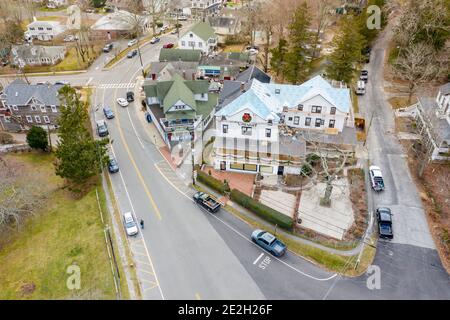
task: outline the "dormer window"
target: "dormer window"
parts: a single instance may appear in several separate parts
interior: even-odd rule
[[[193,33],[190,33],[190,37],[193,38]]]
[[[298,108],[299,111],[303,111],[303,105],[301,104],[299,104],[297,108]]]
[[[269,125],[272,125],[273,124],[273,120],[271,119],[269,119],[268,122]]]
[[[322,109],[322,107],[320,106],[312,106],[311,111],[313,113],[321,113]]]

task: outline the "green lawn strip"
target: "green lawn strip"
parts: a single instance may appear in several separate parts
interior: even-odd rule
[[[57,188],[47,194],[48,199],[45,206],[36,215],[25,222],[20,232],[14,236],[11,242],[3,247],[0,253],[0,299],[69,299],[73,298],[92,299],[116,299],[114,283],[106,247],[102,223],[99,214],[95,190],[94,186],[89,192],[80,199],[76,199],[64,189]],[[43,184],[55,184],[62,185],[62,181],[53,174],[53,155],[31,153],[10,156],[33,164],[33,169],[45,172],[52,172]],[[81,277],[81,290],[69,290],[66,285],[69,275],[66,268],[71,265],[76,265],[80,267]],[[21,289],[24,284],[36,287],[25,295]]]
[[[106,174],[106,181],[108,186],[108,190],[110,198],[111,199],[114,212],[111,213],[112,217],[119,226],[119,231],[121,235],[122,243],[125,249],[125,253],[127,261],[125,261],[129,264],[133,263],[133,259],[131,253],[127,240],[125,232],[123,228],[121,228],[122,223],[120,211],[119,211],[115,196],[114,195],[110,177]],[[137,297],[140,299],[142,298],[142,293],[140,292],[140,288],[137,277],[136,268],[130,268],[131,272],[131,277]],[[124,293],[122,299],[129,299],[128,285],[126,284],[125,275],[122,275],[122,290],[123,294],[126,286],[127,294],[126,298]],[[117,236],[114,236],[116,244],[118,241]]]
[[[103,67],[105,68],[109,68],[111,67],[125,57],[131,50],[136,49],[138,48],[138,44],[136,44],[132,46],[126,48],[120,52]],[[146,43],[145,42],[150,40],[154,37],[149,35],[148,36],[142,37],[139,42],[141,50],[142,50],[142,46]]]

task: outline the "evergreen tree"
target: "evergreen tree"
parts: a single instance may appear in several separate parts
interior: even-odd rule
[[[35,126],[31,126],[33,127],[28,131],[26,138],[26,140],[30,147],[34,149],[40,149],[44,151],[47,149],[48,145],[48,137],[47,133],[43,128]]]
[[[346,17],[342,17],[340,28],[333,40],[333,45],[334,49],[329,58],[330,64],[327,66],[326,71],[327,75],[332,79],[350,84],[356,69],[356,65],[361,56],[361,50],[364,44],[364,37],[359,32],[357,21],[350,15]]]
[[[87,182],[90,178],[101,172],[101,168],[107,164],[106,146],[108,139],[98,140],[94,140],[88,129],[89,119],[86,107],[81,101],[79,96],[73,88],[69,86],[65,86],[59,90],[61,98],[61,113],[58,123],[59,127],[58,129],[59,143],[55,154],[57,159],[56,168],[56,174],[74,184],[80,186]]]
[[[272,56],[270,61],[270,65],[272,70],[275,71],[277,76],[283,71],[285,63],[285,58],[287,51],[287,42],[285,39],[281,38],[278,43],[277,47],[270,50]]]
[[[305,81],[309,73],[309,62],[306,56],[308,55],[308,47],[311,48],[311,35],[308,29],[310,28],[311,20],[308,6],[305,1],[303,4],[297,7],[293,14],[292,20],[289,26],[289,36],[290,48],[286,55],[286,61],[284,71],[285,78],[290,82],[294,84],[301,83]]]

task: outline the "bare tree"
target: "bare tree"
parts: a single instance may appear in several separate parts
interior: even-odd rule
[[[312,24],[314,28],[314,31],[312,39],[312,57],[314,58],[316,54],[317,49],[320,42],[320,38],[321,34],[327,26],[329,22],[328,19],[328,12],[330,9],[330,0],[317,0],[316,5],[315,11],[316,13]]]
[[[21,165],[13,160],[6,160],[0,157],[0,226],[5,227],[14,227],[19,228],[23,219],[27,216],[35,213],[43,203],[42,191],[38,186],[40,182],[36,175],[27,175],[27,173]]]
[[[166,8],[164,7],[165,5],[165,1],[163,0],[143,0],[143,4],[144,10],[146,10],[148,14],[151,18],[152,23],[151,23],[153,34],[154,36],[156,33],[156,25],[160,20],[163,16]]]
[[[410,104],[412,96],[418,87],[426,82],[433,80],[439,73],[440,68],[434,51],[430,44],[418,43],[405,48],[401,56],[398,57],[393,66],[394,73],[401,79],[407,81],[408,85],[407,94],[408,92],[408,101]]]

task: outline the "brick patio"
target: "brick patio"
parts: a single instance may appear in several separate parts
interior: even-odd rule
[[[227,180],[231,189],[236,189],[250,196],[252,195],[253,183],[255,179],[256,174],[243,173],[224,171],[216,170],[209,166],[205,166],[203,171],[208,174],[211,170],[211,175],[215,178],[222,181]]]

